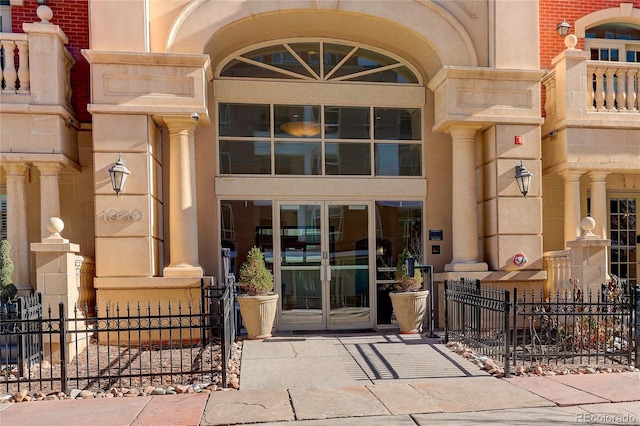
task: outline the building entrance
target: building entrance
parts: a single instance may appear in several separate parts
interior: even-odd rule
[[[303,329],[308,330],[369,328],[375,325],[371,308],[374,284],[371,272],[373,258],[369,255],[374,251],[371,235],[374,231],[370,228],[372,207],[370,202],[346,202],[318,201],[314,202],[280,202],[275,210],[278,216],[274,222],[277,228],[274,233],[280,237],[274,239],[274,271],[276,279],[276,291],[281,295],[277,327],[281,330]]]

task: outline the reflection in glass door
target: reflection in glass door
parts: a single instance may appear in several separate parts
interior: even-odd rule
[[[367,324],[371,321],[370,296],[369,251],[368,237],[369,229],[369,206],[365,204],[339,204],[329,203],[326,207],[327,213],[329,249],[329,272],[331,276],[329,302],[329,327],[342,328],[346,325]]]
[[[279,324],[279,329],[306,329],[361,328],[371,326],[369,244],[369,222],[370,206],[366,203],[353,203],[307,202],[303,204],[293,203],[280,203],[278,209],[279,219],[274,222],[279,225],[279,269],[276,273],[277,289],[281,293]]]

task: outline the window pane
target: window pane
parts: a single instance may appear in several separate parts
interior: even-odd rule
[[[233,104],[219,104],[219,132],[220,136],[250,137],[270,137],[269,105]]]
[[[403,109],[381,108],[374,108],[375,125],[374,138],[378,140],[382,139],[393,140],[420,140],[421,136],[421,122],[419,109]]]
[[[262,142],[258,141],[232,141],[220,140],[220,174],[271,174],[271,157],[270,142],[266,141]]]
[[[239,267],[245,262],[247,253],[253,245],[258,246],[264,255],[267,268],[272,270],[273,256],[272,207],[271,201],[249,200],[222,200],[220,208],[220,220],[222,247],[231,249],[231,266],[230,271],[239,277]]]
[[[370,139],[370,109],[365,107],[358,108],[356,107],[347,107],[329,106],[325,108],[325,137],[333,139]]]
[[[371,164],[370,143],[325,143],[325,175],[371,175]]]
[[[418,144],[397,144],[377,143],[375,146],[375,174],[378,176],[421,176],[421,146]]]
[[[320,54],[320,45],[319,41],[314,43],[294,43],[288,44],[304,62],[310,66],[319,77],[320,74],[320,60],[319,62]]]
[[[422,221],[423,207],[420,201],[376,201],[375,209],[376,255],[376,272],[377,286],[378,324],[391,324],[392,309],[389,297],[389,283],[393,281],[395,274],[395,267],[400,253],[406,248],[414,255],[416,264],[426,264],[427,260],[424,256],[422,233]],[[428,280],[424,279],[424,285],[428,287]]]
[[[619,61],[619,49],[611,49],[610,51],[611,61]]]
[[[290,138],[304,138],[313,137],[320,138],[321,134],[320,107],[308,105],[303,106],[299,105],[276,105],[274,108],[274,128],[275,136],[279,138],[287,137]]]
[[[290,142],[279,142],[275,144],[275,174],[288,175],[319,175],[321,170],[321,143],[316,143],[304,142],[300,143]]]
[[[221,77],[248,78],[254,78],[291,79],[296,79],[300,77],[291,76],[274,70],[268,69],[241,61],[233,58],[228,64],[226,64],[221,73]]]

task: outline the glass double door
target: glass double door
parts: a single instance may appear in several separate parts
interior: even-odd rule
[[[279,235],[278,239],[274,238],[274,269],[276,280],[276,291],[280,294],[277,327],[281,330],[309,330],[366,328],[374,326],[371,308],[372,289],[371,262],[371,224],[372,205],[367,202],[336,202],[326,201],[306,202],[279,202],[276,209],[278,216],[274,221],[275,229],[274,236]]]

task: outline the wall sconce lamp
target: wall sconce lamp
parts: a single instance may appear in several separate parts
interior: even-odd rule
[[[567,35],[571,27],[571,25],[564,20],[556,26],[556,29],[560,37],[563,37]]]
[[[37,4],[40,5],[46,5],[48,0],[37,0]]]
[[[515,165],[515,175],[514,177],[518,185],[520,192],[524,195],[525,199],[529,191],[532,175],[523,165],[521,160],[519,165]]]
[[[119,158],[116,162],[108,171],[110,175],[112,186],[117,196],[123,191],[126,181],[131,172],[127,168],[121,154],[119,154]]]

